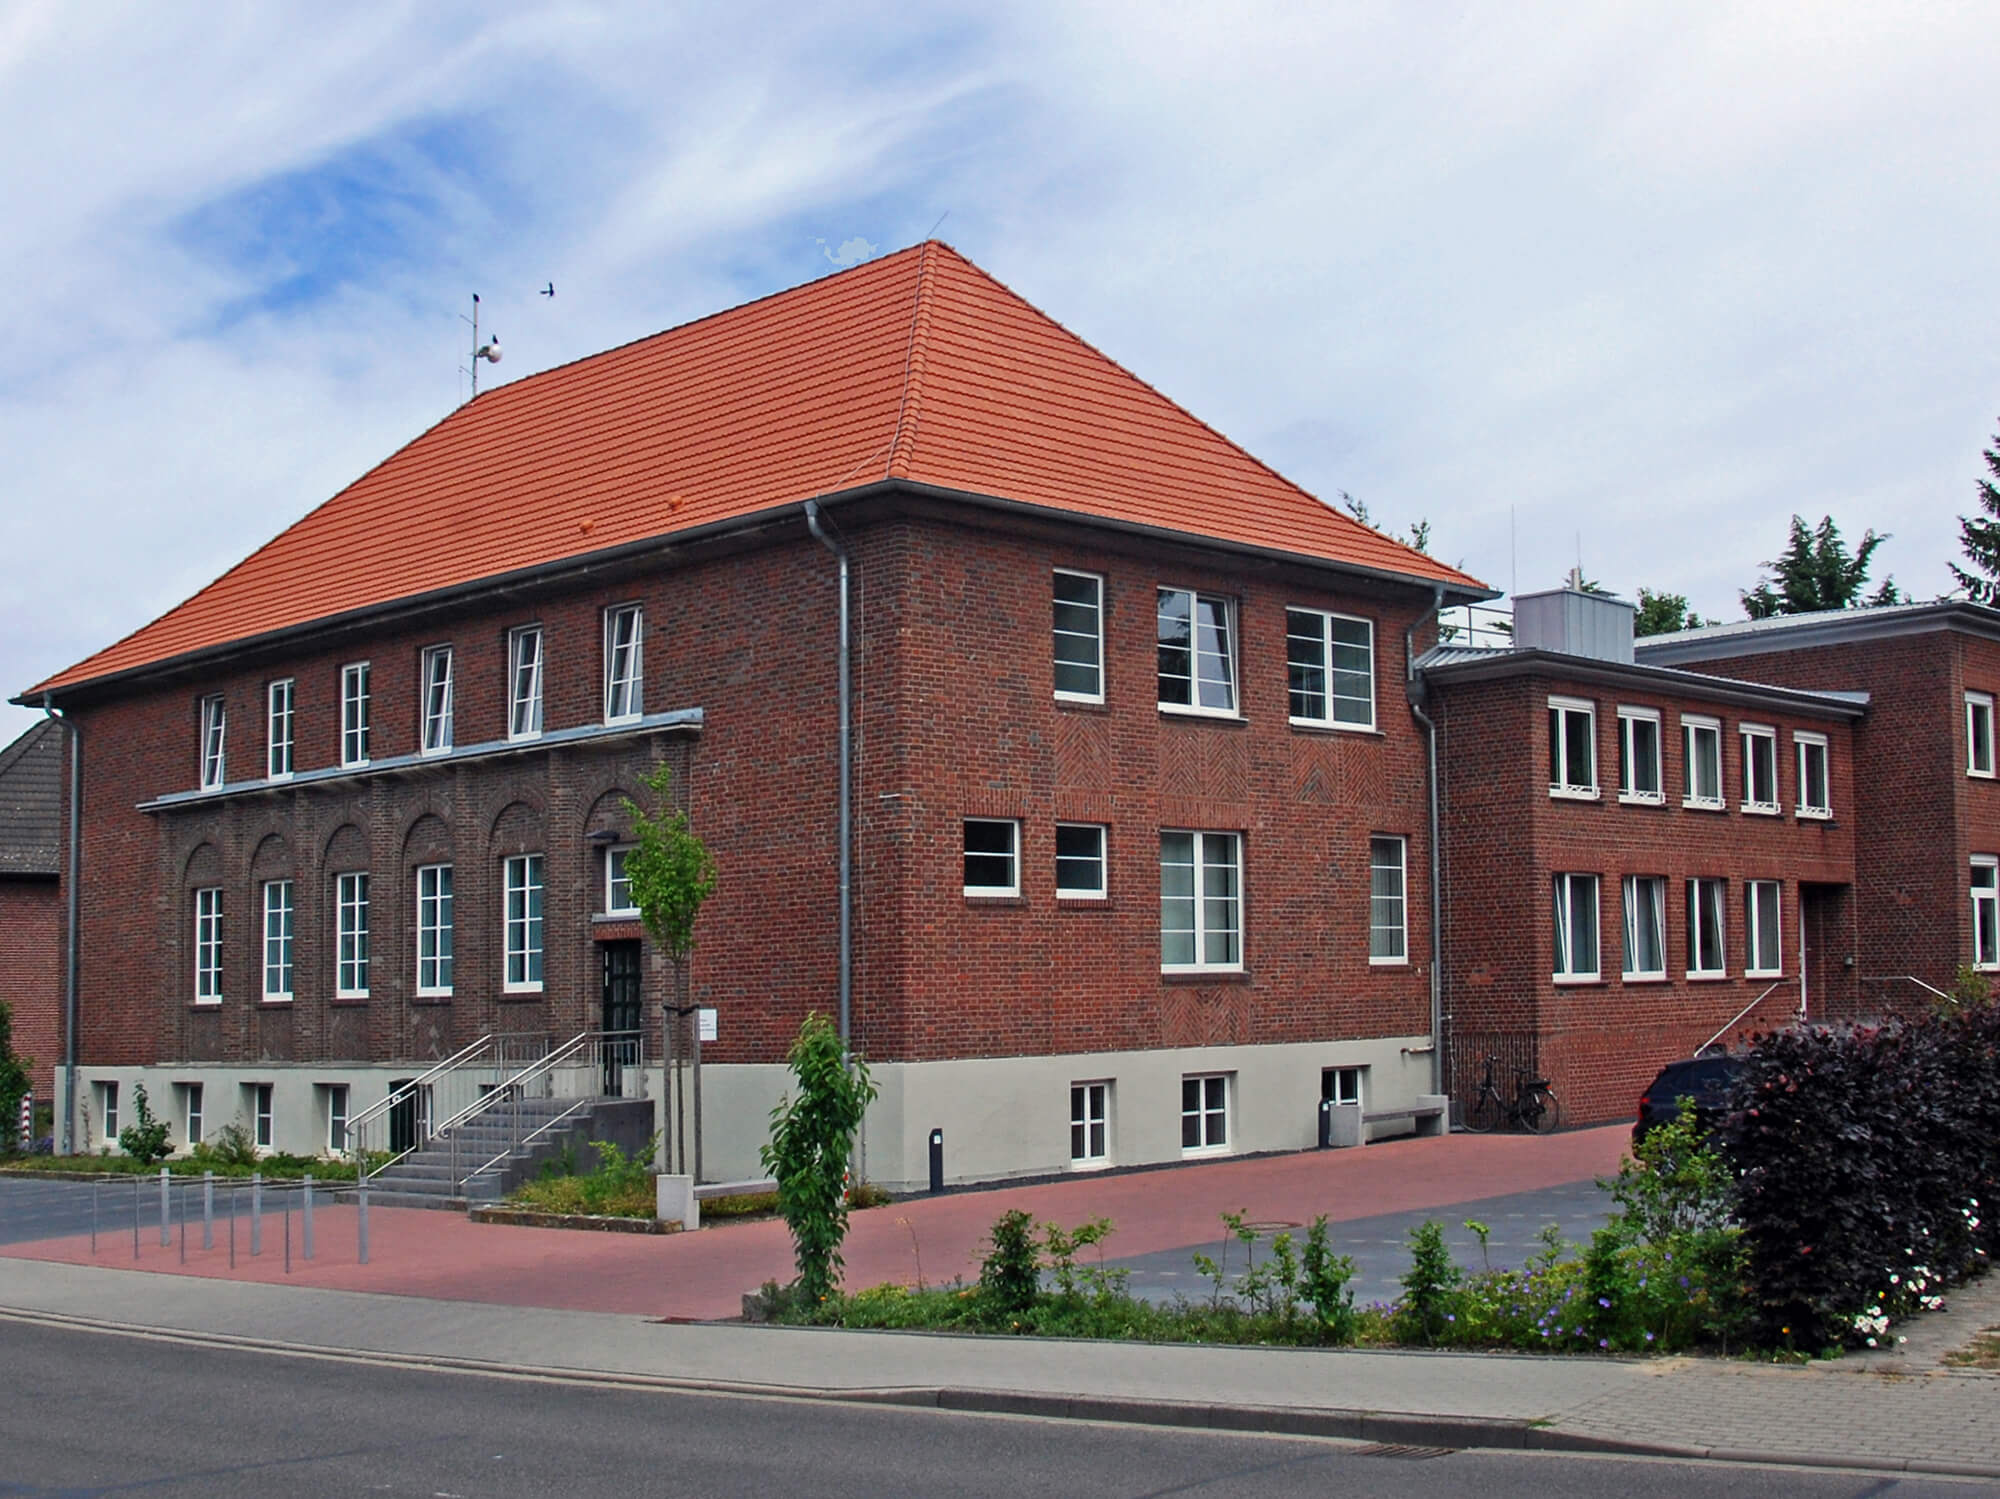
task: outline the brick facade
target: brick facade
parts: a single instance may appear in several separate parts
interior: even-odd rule
[[[61,1056],[62,918],[59,881],[52,878],[0,877],[0,996],[12,1009],[12,1044],[17,1055],[33,1058],[29,1081],[36,1098],[46,1102],[52,1095],[55,1067]]]

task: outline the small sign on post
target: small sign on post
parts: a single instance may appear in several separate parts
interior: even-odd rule
[[[711,1006],[703,1006],[696,1009],[697,1031],[697,1039],[704,1044],[716,1042],[718,1038],[718,1010]]]

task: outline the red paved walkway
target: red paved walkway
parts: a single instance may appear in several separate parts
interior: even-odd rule
[[[1244,1209],[1252,1221],[1307,1221],[1322,1212],[1336,1221],[1416,1210],[1563,1184],[1613,1172],[1629,1138],[1628,1126],[1614,1126],[1541,1138],[1505,1135],[1397,1141],[1351,1150],[1278,1156],[916,1199],[854,1215],[845,1249],[847,1285],[858,1287],[923,1277],[934,1283],[976,1275],[990,1224],[1012,1207],[1069,1224],[1106,1216],[1116,1227],[1106,1253],[1119,1257],[1216,1241],[1221,1211]],[[0,1247],[1,1256],[500,1304],[705,1319],[737,1315],[743,1291],[792,1274],[790,1241],[781,1221],[738,1224],[664,1237],[479,1225],[455,1214],[409,1209],[370,1209],[371,1264],[357,1264],[354,1207],[317,1209],[317,1257],[309,1264],[300,1259],[296,1218],[292,1273],[284,1273],[280,1220],[267,1216],[262,1257],[249,1258],[247,1224],[238,1224],[236,1268],[231,1270],[219,1222],[217,1250],[202,1252],[197,1226],[183,1267],[178,1246],[160,1248],[156,1223],[141,1235],[139,1260],[133,1260],[129,1233],[102,1232],[94,1259],[86,1237]]]

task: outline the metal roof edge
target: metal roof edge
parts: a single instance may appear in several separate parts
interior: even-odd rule
[[[1666,687],[1683,693],[1741,705],[1790,707],[1815,716],[1858,720],[1865,712],[1870,696],[1863,692],[1811,692],[1643,663],[1629,664],[1568,655],[1536,648],[1496,651],[1486,658],[1454,661],[1417,662],[1417,671],[1445,686],[1455,681],[1476,681],[1531,674],[1553,675],[1616,686]]]
[[[1813,647],[1958,629],[1984,638],[2000,640],[2000,610],[1962,600],[1946,600],[1915,606],[1889,606],[1881,610],[1862,608],[1774,618],[1645,638],[1635,641],[1635,654],[1664,664],[1773,653]]]

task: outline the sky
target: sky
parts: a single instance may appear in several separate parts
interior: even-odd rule
[[[735,5],[449,3],[122,5],[0,0],[0,281],[9,303],[0,378],[0,680],[9,697],[160,615],[445,414],[464,397],[472,293],[505,355],[481,382],[506,381],[819,276],[931,233],[1318,496],[1356,496],[1386,530],[1428,520],[1435,552],[1504,590],[1555,587],[1571,566],[1622,595],[1669,589],[1727,620],[1799,515],[1888,534],[1873,567],[1921,599],[1941,594],[2000,419],[1999,112],[1990,106],[2000,43],[1989,9],[1945,0],[1740,4],[1118,3]],[[0,736],[21,732],[34,715],[4,708]]]

